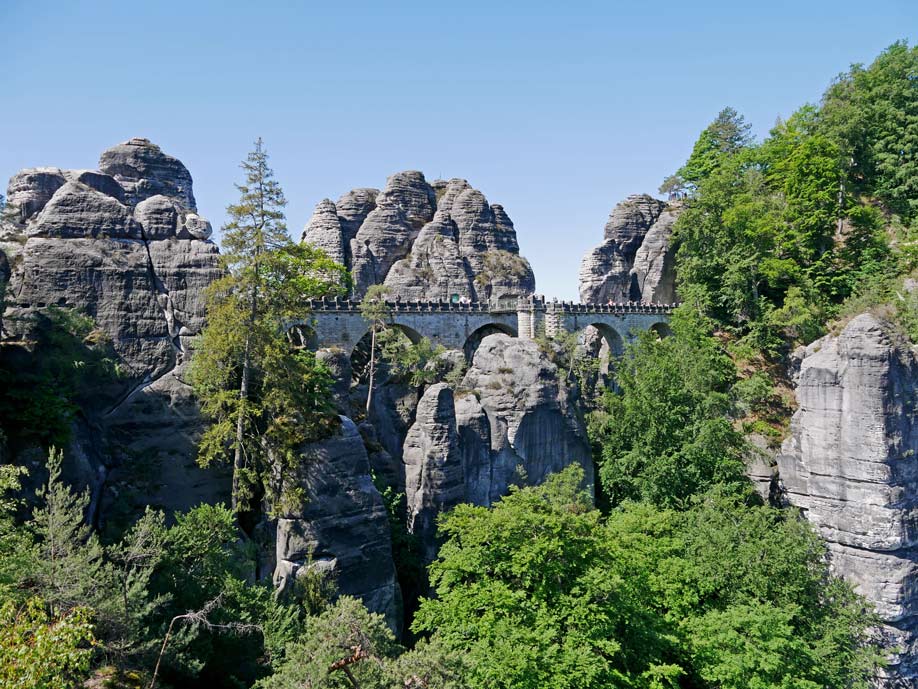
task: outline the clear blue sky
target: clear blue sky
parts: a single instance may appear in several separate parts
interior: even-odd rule
[[[288,226],[296,238],[316,202],[358,186],[383,186],[387,175],[402,169],[421,169],[429,178],[462,176],[507,210],[517,227],[521,249],[534,266],[540,293],[574,299],[580,258],[599,239],[610,208],[628,193],[655,191],[661,179],[684,161],[699,131],[727,104],[743,113],[761,137],[779,117],[818,97],[832,78],[853,62],[867,62],[896,39],[918,40],[918,0],[745,1],[513,2],[197,2],[127,2],[0,0],[0,179],[25,166],[94,167],[102,149],[136,135],[150,138],[190,167],[200,210],[219,227],[239,174],[237,166],[257,136],[264,136],[278,177],[288,195]]]

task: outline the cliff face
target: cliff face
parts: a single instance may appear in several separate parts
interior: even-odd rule
[[[560,379],[559,371],[535,342],[497,334],[484,338],[464,378],[455,391],[442,383],[428,387],[417,408],[416,421],[407,434],[403,452],[409,527],[420,537],[424,557],[430,562],[437,553],[436,515],[462,502],[487,506],[506,494],[511,484],[535,485],[572,463],[584,468],[586,484],[593,486],[593,467],[590,447],[581,413],[567,386]]]
[[[360,297],[371,284],[385,283],[393,295],[406,299],[447,299],[454,295],[475,300],[484,300],[492,296],[514,296],[531,294],[535,288],[534,276],[528,262],[520,256],[514,226],[501,206],[489,204],[483,194],[461,179],[428,183],[420,172],[408,171],[391,175],[383,192],[372,189],[356,189],[344,195],[335,204],[328,198],[319,203],[304,230],[302,239],[323,249],[351,269],[355,280],[355,294]]]
[[[604,229],[604,241],[585,255],[581,263],[580,278],[580,296],[583,303],[603,303],[609,301],[641,301],[647,303],[671,303],[676,302],[674,263],[674,254],[670,246],[672,229],[680,210],[678,206],[671,206],[648,195],[632,195],[614,208]]]
[[[401,624],[400,595],[393,561],[388,516],[381,496],[372,481],[367,453],[357,428],[349,418],[341,416],[341,427],[333,437],[303,447],[295,483],[305,492],[306,500],[296,509],[287,508],[280,515],[277,523],[275,584],[282,588],[291,587],[296,578],[316,569],[333,578],[338,593],[361,597],[369,609],[384,615],[392,628],[399,631]]]
[[[778,458],[779,475],[789,503],[799,507],[828,543],[834,568],[875,604],[891,639],[903,649],[887,672],[895,679],[888,686],[912,686],[918,676],[918,598],[915,594],[918,554],[918,381],[918,356],[913,349],[896,343],[883,323],[867,313],[852,320],[837,337],[828,336],[809,346],[801,359],[797,385],[798,410],[793,416],[790,434]]]
[[[101,400],[103,409],[98,418],[84,419],[69,454],[80,458],[82,477],[93,489],[96,505],[109,506],[116,498],[159,506],[170,511],[226,496],[228,485],[219,472],[202,472],[194,463],[201,421],[184,374],[194,338],[204,323],[203,289],[221,274],[217,248],[210,239],[211,225],[196,212],[191,175],[182,163],[145,139],[133,139],[102,153],[98,171],[38,168],[21,171],[10,180],[7,195],[13,218],[0,235],[0,246],[10,258],[10,277],[3,323],[7,343],[26,340],[37,316],[48,306],[72,308],[92,317],[99,328],[110,338],[123,374],[115,393]],[[155,467],[154,477],[142,480],[134,474],[141,455],[146,465]]]

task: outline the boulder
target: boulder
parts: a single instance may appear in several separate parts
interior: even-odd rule
[[[918,452],[918,354],[899,340],[885,323],[869,313],[852,319],[837,337],[830,335],[808,346],[800,358],[796,390],[798,408],[791,421],[790,433],[777,459],[780,483],[787,501],[800,509],[827,542],[834,570],[852,582],[858,591],[875,604],[892,642],[903,649],[886,671],[897,680],[889,686],[912,686],[918,677],[918,597],[915,593],[918,580],[918,464],[915,459]]]
[[[393,264],[408,254],[423,225],[432,220],[435,209],[435,193],[420,172],[410,171],[392,175],[387,181],[386,189],[376,197],[376,207],[369,213],[350,243],[355,294],[361,296],[370,285],[382,283]]]
[[[346,246],[355,235],[366,218],[376,207],[376,201],[380,190],[373,188],[357,188],[346,193],[338,199],[335,205],[341,226]]]
[[[385,278],[385,283],[392,293],[406,300],[450,299],[454,295],[471,300],[475,294],[467,263],[462,256],[457,241],[457,228],[445,211],[438,211],[432,221],[424,226],[413,245],[409,256],[395,263]]]
[[[337,586],[337,594],[358,596],[370,611],[382,614],[396,633],[400,630],[399,590],[393,560],[388,516],[382,497],[371,480],[369,460],[362,439],[353,421],[342,416],[340,430],[330,438],[305,445],[300,452],[302,458],[293,481],[307,496],[301,505],[281,507],[277,525],[275,584],[282,589],[291,587],[297,578],[314,568],[332,576]]]
[[[488,507],[508,492],[510,485],[535,485],[574,462],[584,469],[586,487],[592,490],[594,478],[592,457],[583,417],[566,385],[561,382],[558,369],[533,341],[496,334],[483,339],[466,374],[454,393],[444,382],[429,386],[418,405],[415,421],[406,436],[403,453],[409,528],[419,537],[423,557],[427,563],[434,558],[439,547],[435,527],[436,515],[463,501]]]
[[[680,207],[672,206],[663,210],[648,231],[636,253],[630,273],[631,277],[630,297],[637,297],[645,303],[658,303],[671,304],[677,301],[675,282],[675,253],[671,248],[671,239],[674,225],[680,211]]]
[[[6,203],[12,208],[18,209],[18,220],[23,223],[41,211],[58,189],[68,182],[62,170],[58,168],[46,168],[32,168],[21,170],[10,179],[7,189]]]
[[[79,182],[68,182],[57,190],[41,211],[29,224],[26,231],[28,236],[53,237],[64,239],[85,238],[141,239],[141,229],[132,216],[131,210],[116,198]]]
[[[579,288],[581,301],[585,303],[605,303],[609,301],[620,302],[629,300],[631,281],[630,273],[631,265],[615,240],[610,238],[591,250],[585,255],[581,263]]]
[[[111,341],[122,377],[99,392],[98,409],[85,410],[87,430],[77,433],[70,454],[84,458],[75,464],[85,469],[82,483],[99,488],[91,503],[102,511],[93,515],[104,523],[117,513],[150,505],[172,511],[229,498],[229,482],[226,472],[204,472],[195,465],[197,437],[204,425],[184,373],[194,338],[204,326],[204,294],[207,286],[223,274],[216,245],[209,241],[210,224],[195,212],[191,176],[181,163],[145,140],[132,140],[103,153],[100,171],[43,168],[22,171],[10,180],[11,198],[20,210],[16,223],[3,223],[0,244],[16,249],[11,258],[4,338],[11,347],[28,342],[31,329],[40,323],[45,308],[56,305],[90,315],[98,329]]]
[[[506,493],[510,484],[518,480],[531,485],[540,484],[551,474],[575,463],[583,467],[586,485],[593,486],[593,466],[591,450],[581,412],[570,391],[562,381],[557,368],[533,341],[495,333],[483,339],[461,384],[461,388],[473,391],[490,424],[491,469],[488,490],[489,504]]]
[[[667,204],[646,194],[636,194],[628,197],[613,209],[604,228],[604,240],[615,240],[619,246],[622,253],[628,261],[632,262],[650,227],[655,223]]]
[[[176,236],[179,216],[179,209],[174,201],[164,195],[156,195],[144,200],[137,205],[134,211],[134,219],[141,225],[144,239],[151,240],[167,239]]]

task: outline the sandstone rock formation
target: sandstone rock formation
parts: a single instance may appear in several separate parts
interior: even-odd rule
[[[355,295],[360,297],[370,284],[385,283],[393,295],[405,299],[450,299],[453,295],[474,300],[531,294],[535,287],[533,273],[527,261],[521,257],[513,224],[501,206],[489,204],[483,194],[461,179],[428,183],[420,172],[408,171],[391,175],[382,193],[372,189],[354,189],[334,203],[327,199],[321,201],[303,231],[303,240],[322,248],[351,269],[355,280]]]
[[[407,434],[403,451],[409,530],[419,537],[425,563],[435,559],[437,547],[436,532],[436,518],[439,513],[462,502],[466,495],[462,459],[460,452],[453,392],[444,382],[429,387],[418,404],[416,421]]]
[[[596,303],[632,301],[671,303],[676,302],[674,264],[674,256],[670,246],[673,225],[681,209],[643,194],[630,196],[614,208],[605,227],[603,243],[588,252],[582,260],[580,275],[580,296],[583,303]]]
[[[135,484],[136,457],[143,456],[155,478],[136,499],[171,510],[225,497],[226,485],[221,477],[195,467],[195,438],[201,423],[191,392],[183,378],[194,335],[200,332],[204,318],[203,289],[221,274],[217,246],[210,241],[211,225],[196,213],[191,176],[183,164],[145,139],[133,139],[102,153],[98,171],[39,168],[21,171],[9,181],[8,200],[14,221],[0,233],[0,242],[13,256],[4,320],[4,339],[13,343],[27,336],[35,317],[49,306],[69,307],[92,317],[96,325],[110,338],[122,372],[120,386],[111,398],[101,398],[101,418],[91,420],[102,436],[72,452],[85,456],[95,468],[92,484],[97,487],[119,481]],[[95,496],[94,504],[107,504],[114,496]]]
[[[464,378],[454,392],[442,382],[427,389],[417,409],[416,421],[407,434],[403,454],[410,525],[421,539],[423,554],[429,561],[437,553],[434,526],[436,514],[462,501],[487,506],[506,494],[511,484],[535,485],[572,463],[584,468],[586,484],[593,486],[593,468],[590,446],[579,407],[559,375],[558,369],[533,341],[496,334],[483,339]]]
[[[838,336],[828,336],[808,346],[800,362],[796,391],[799,408],[792,418],[791,432],[778,458],[779,476],[788,501],[799,508],[827,541],[834,569],[855,584],[857,589],[876,605],[892,639],[903,651],[887,671],[898,679],[890,686],[912,686],[918,676],[918,597],[914,594],[918,575],[918,536],[914,527],[918,518],[918,416],[918,356],[912,348],[897,342],[887,325],[868,313],[854,318]]]
[[[282,507],[277,526],[275,584],[282,588],[290,586],[313,567],[334,578],[339,593],[359,596],[371,611],[384,614],[392,629],[400,629],[400,595],[393,561],[388,517],[383,500],[371,479],[369,462],[362,438],[353,422],[348,417],[341,417],[341,429],[333,437],[304,446],[295,482],[305,492],[306,500],[297,510]]]

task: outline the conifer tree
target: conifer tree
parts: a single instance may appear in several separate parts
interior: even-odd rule
[[[200,441],[198,461],[204,466],[232,458],[233,472],[232,505],[236,514],[249,510],[264,488],[268,464],[276,459],[291,459],[296,445],[323,432],[330,420],[330,377],[289,324],[306,319],[305,298],[347,293],[348,272],[313,246],[294,244],[287,235],[283,209],[287,202],[270,166],[262,140],[258,139],[252,152],[242,164],[246,182],[238,185],[239,201],[226,208],[230,219],[222,229],[222,260],[227,274],[208,288],[208,324],[198,341],[190,378],[206,415],[213,421]]]
[[[35,582],[37,588],[50,607],[52,615],[59,615],[80,606],[93,605],[105,599],[104,592],[110,576],[103,559],[103,550],[98,538],[84,520],[90,497],[88,491],[78,495],[74,494],[61,478],[63,452],[51,447],[47,465],[49,474],[47,483],[37,493],[44,504],[34,511],[31,527],[37,538],[36,561],[26,575]]]

